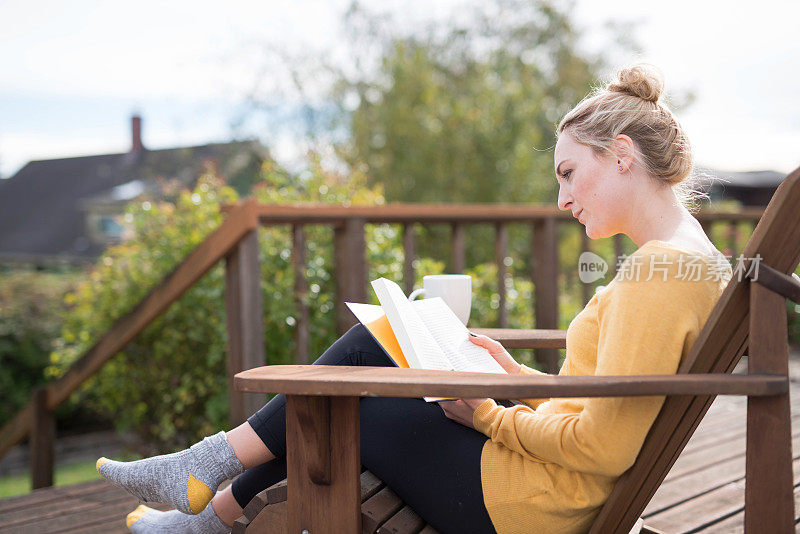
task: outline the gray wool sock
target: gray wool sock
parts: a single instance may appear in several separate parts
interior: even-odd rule
[[[101,476],[123,488],[138,498],[142,502],[155,502],[167,504],[186,514],[197,514],[204,510],[214,495],[220,483],[243,472],[243,467],[225,438],[225,432],[219,432],[180,452],[129,462],[119,462],[102,458],[97,461],[97,469]]]
[[[136,534],[161,534],[165,533],[176,534],[227,534],[232,530],[216,514],[212,506],[207,506],[203,511],[196,515],[187,515],[175,510],[164,512],[152,509],[143,505],[141,505],[127,516],[126,523],[130,531]]]

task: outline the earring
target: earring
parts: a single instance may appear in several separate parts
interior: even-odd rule
[[[618,160],[618,165],[619,163],[618,169],[620,173],[623,172],[623,167],[620,160]]]

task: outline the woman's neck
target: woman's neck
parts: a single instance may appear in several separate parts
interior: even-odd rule
[[[668,242],[680,231],[682,226],[689,224],[690,214],[677,198],[671,186],[654,191],[650,191],[636,196],[640,202],[633,202],[631,212],[632,216],[629,222],[629,231],[625,232],[639,248],[648,241],[655,240]]]

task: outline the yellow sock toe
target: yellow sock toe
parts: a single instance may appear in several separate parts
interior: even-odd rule
[[[96,463],[96,468],[99,474],[100,467],[105,463],[109,461],[107,458],[103,457],[102,457],[98,459]]]
[[[213,496],[213,493],[209,487],[201,481],[195,478],[190,472],[187,484],[187,490],[188,502],[192,513],[197,514],[203,511],[211,500]]]
[[[132,512],[128,514],[126,520],[126,525],[128,529],[147,512],[152,509],[144,505],[140,505]]]

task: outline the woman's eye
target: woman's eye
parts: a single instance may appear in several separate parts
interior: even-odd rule
[[[571,170],[567,170],[562,173],[562,179],[566,180],[565,181],[569,180],[570,177],[572,172]]]

